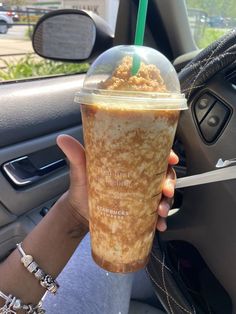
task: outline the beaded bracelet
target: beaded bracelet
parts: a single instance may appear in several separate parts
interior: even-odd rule
[[[0,297],[5,300],[5,302],[4,306],[0,308],[0,314],[17,314],[17,312],[15,311],[23,310],[27,313],[25,314],[43,314],[46,312],[43,308],[42,310],[42,301],[41,301],[35,306],[31,304],[26,305],[19,299],[11,295],[6,295],[2,292],[0,290]]]
[[[32,255],[27,255],[24,251],[22,247],[22,243],[18,243],[20,244],[17,244],[17,248],[21,255],[21,261],[22,263],[28,271],[28,272],[32,273],[39,282],[41,286],[53,294],[54,294],[58,291],[59,285],[56,280],[54,280],[52,276],[45,273],[33,259]]]

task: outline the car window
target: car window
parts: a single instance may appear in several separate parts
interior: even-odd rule
[[[204,48],[236,26],[236,9],[235,0],[207,0],[209,1],[201,0],[186,0],[189,22],[192,34],[196,43],[199,48]]]
[[[83,73],[87,71],[90,66],[86,63],[79,64],[73,63],[56,62],[51,60],[46,60],[37,56],[33,50],[31,42],[31,37],[35,23],[46,13],[56,9],[83,9],[92,11],[106,20],[110,27],[114,30],[118,8],[119,0],[65,0],[61,1],[55,0],[50,1],[32,0],[26,1],[22,0],[10,1],[16,4],[10,6],[5,3],[0,3],[0,82],[5,81],[19,79],[42,76],[68,74],[79,73]]]

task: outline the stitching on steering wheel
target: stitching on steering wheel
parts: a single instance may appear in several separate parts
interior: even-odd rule
[[[194,85],[200,75],[205,69],[207,65],[211,59],[214,54],[220,49],[221,49],[222,45],[226,40],[226,39],[230,37],[233,32],[234,31],[230,31],[226,36],[222,38],[223,39],[219,41],[219,45],[217,46],[216,47],[216,48],[212,50],[212,52],[206,60],[206,61],[202,68],[200,68],[200,70],[195,77],[190,88],[190,91],[189,92],[193,90],[194,89]],[[195,64],[194,62],[193,64]]]
[[[186,313],[191,314],[196,314],[196,309],[195,311],[194,305],[191,304],[192,309],[193,307],[193,312],[190,312],[190,311],[186,309],[176,301],[174,297],[169,294],[165,289],[163,289],[161,285],[160,286],[148,271],[148,274],[151,279],[161,291],[165,293],[166,295],[167,296],[181,309]]]
[[[198,66],[202,63],[204,63],[205,67],[203,67],[195,77],[195,82],[197,79],[209,63],[204,61],[206,60],[210,61],[215,59],[215,57],[212,58],[205,59],[196,63],[191,64],[189,67],[185,67],[189,69],[192,67],[197,66]],[[197,89],[201,87],[205,86],[205,84],[197,85],[193,86],[194,82],[193,82],[192,86],[189,88],[182,89],[183,94],[184,93],[187,92],[191,92],[192,90]],[[227,56],[234,55],[236,56],[236,52],[226,52],[221,54],[216,58],[219,58]],[[191,83],[191,80],[190,81]]]
[[[161,270],[162,276],[163,286],[165,290],[166,292],[167,290],[167,288],[165,280],[164,265],[165,267],[165,253],[163,253],[163,257]],[[168,293],[165,295],[167,296],[167,300],[171,314],[174,314],[173,310],[171,306],[170,299]]]
[[[214,57],[208,57],[210,58],[206,58],[202,60],[196,61],[198,62],[192,63],[190,64],[185,66],[185,69],[190,69],[195,66],[201,65],[203,62],[203,64],[207,61],[215,60],[214,59]],[[227,53],[223,53],[220,55],[218,56],[222,56],[226,54],[231,55],[235,55],[236,53],[234,52],[229,53],[231,52]]]
[[[151,254],[157,262],[158,261],[162,266],[162,276],[164,289],[161,290],[166,294],[169,307],[173,314],[174,314],[173,309],[172,311],[171,305],[169,301],[171,295],[169,294],[167,289],[165,280],[164,275],[164,270],[167,269],[171,274],[172,272],[172,271],[165,263],[165,254],[163,251],[163,261],[160,260],[154,253],[155,252],[151,252]],[[178,303],[174,298],[172,295],[172,301],[176,301],[175,302],[179,307],[181,307]],[[193,313],[196,313],[196,311],[193,305],[191,304],[190,304],[193,309]],[[160,287],[152,277],[152,280],[156,283],[159,288],[161,288],[161,285]],[[151,276],[148,271],[149,276],[151,277]],[[187,309],[186,311],[188,311]]]
[[[151,254],[154,258],[156,260],[163,266],[171,273],[172,273],[172,271],[169,267],[164,264],[163,263],[154,253],[154,252],[151,251]]]
[[[197,89],[201,87],[205,86],[205,84],[200,84],[202,85],[197,85],[191,88],[187,88],[182,90],[183,94],[184,93],[188,91],[190,92],[191,91],[194,89]]]

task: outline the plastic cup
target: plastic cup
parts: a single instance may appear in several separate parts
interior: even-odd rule
[[[162,187],[168,164],[168,159],[173,142],[180,111],[186,109],[186,100],[181,93],[177,75],[172,65],[162,54],[151,48],[136,46],[117,46],[103,53],[93,64],[87,74],[83,88],[74,99],[81,104],[85,145],[88,186],[92,256],[96,263],[106,270],[113,272],[134,272],[144,267],[148,261],[158,218],[157,207],[162,195]],[[133,57],[140,58],[140,69],[134,78],[131,73],[132,61]]]

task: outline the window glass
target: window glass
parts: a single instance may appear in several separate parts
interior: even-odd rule
[[[0,82],[2,81],[33,77],[42,76],[77,73],[86,72],[89,66],[86,62],[81,64],[57,62],[41,58],[34,53],[31,42],[31,37],[34,26],[38,19],[46,13],[58,9],[83,9],[92,11],[106,20],[110,27],[114,30],[116,21],[116,17],[118,9],[119,0],[0,0]]]
[[[196,43],[199,48],[204,48],[236,26],[236,5],[235,0],[186,0],[187,7],[188,11],[188,16],[191,30]]]

